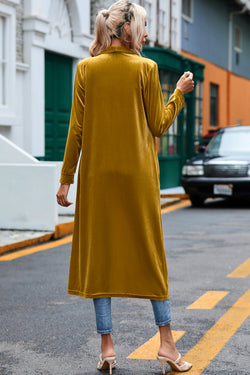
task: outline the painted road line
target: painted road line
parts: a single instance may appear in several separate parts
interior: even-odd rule
[[[193,363],[193,368],[189,372],[190,375],[200,375],[203,371],[216,356],[221,350],[224,346],[237,330],[244,322],[250,315],[250,288],[244,295],[240,297],[236,303],[227,311],[201,339],[183,358],[185,360],[189,362]]]
[[[22,250],[12,253],[4,255],[0,257],[0,261],[9,261],[28,255],[38,252],[51,249],[68,243],[72,242],[72,235],[71,235],[64,238],[38,246],[37,246]]]
[[[159,331],[158,333],[137,349],[126,358],[133,359],[148,359],[146,360],[156,359],[160,345],[160,338]],[[179,340],[185,333],[185,331],[172,331],[173,337],[175,342]]]
[[[173,204],[172,206],[168,207],[165,208],[161,210],[161,214],[163,214],[171,212],[178,209],[183,208],[190,205],[192,203],[188,200],[182,202],[177,204]]]
[[[239,266],[231,273],[226,277],[233,278],[245,278],[249,276],[250,274],[250,258],[248,258],[244,263]]]
[[[216,305],[218,303],[230,292],[226,291],[208,291],[199,298],[193,303],[186,308],[189,309],[213,309]]]

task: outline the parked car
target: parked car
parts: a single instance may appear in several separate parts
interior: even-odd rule
[[[243,197],[250,198],[250,126],[239,126],[237,127],[230,127],[221,129],[211,140],[206,148],[203,148],[203,153],[189,160],[184,166],[182,172],[181,184],[189,196],[193,206],[201,206],[208,197]]]

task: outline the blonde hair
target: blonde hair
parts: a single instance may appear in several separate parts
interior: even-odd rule
[[[111,6],[108,10],[104,9],[98,12],[96,19],[96,24],[95,31],[96,35],[95,39],[91,44],[89,50],[91,56],[95,56],[100,54],[104,50],[110,46],[113,38],[119,38],[122,44],[128,45],[131,50],[140,55],[141,46],[141,42],[144,36],[146,12],[144,8],[141,6],[126,0],[119,0]],[[124,25],[127,21],[130,23],[131,35],[127,41],[128,36],[124,29]]]

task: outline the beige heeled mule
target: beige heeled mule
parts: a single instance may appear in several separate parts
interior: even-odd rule
[[[103,359],[102,358],[102,354],[100,354],[100,359],[97,365],[97,369],[100,370],[105,370],[109,369],[109,374],[112,375],[112,369],[116,367],[116,358],[115,356],[111,357],[107,357]]]
[[[179,354],[177,359],[174,361],[166,357],[161,356],[157,356],[157,358],[160,362],[162,365],[162,374],[164,375],[165,373],[165,363],[167,362],[170,366],[172,370],[180,372],[185,372],[190,370],[192,366],[192,364],[187,362],[184,362],[183,365],[178,365],[181,359],[181,354]]]

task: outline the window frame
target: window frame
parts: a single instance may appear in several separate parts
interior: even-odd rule
[[[5,92],[5,104],[0,103],[0,126],[8,126],[15,125],[16,121],[16,116],[14,110],[15,103],[15,99],[16,65],[16,12],[14,7],[9,5],[4,4],[0,4],[0,16],[5,19],[5,44],[6,48],[5,65],[5,77],[6,87],[4,88]]]
[[[167,36],[167,13],[165,10],[165,9],[160,8],[159,11],[159,23],[158,27],[159,33],[159,38],[158,36],[159,42],[160,44],[164,45],[166,44]]]
[[[180,133],[178,123],[178,116],[168,130],[160,139],[160,144],[159,157],[179,157],[179,145]],[[159,68],[159,75],[162,92],[165,106],[169,99],[169,97],[173,94],[177,80],[179,76],[177,72],[164,68]]]
[[[148,34],[148,39],[151,40],[152,40],[153,24],[153,4],[152,0],[144,0],[143,3],[143,7],[145,8],[147,15],[147,27],[146,27]]]
[[[6,44],[7,42],[7,21],[5,16],[3,16],[0,12],[0,107],[4,107],[6,104],[6,69],[8,65],[8,61],[6,56],[7,52]]]
[[[198,153],[199,151],[199,146],[201,142],[202,134],[203,113],[203,82],[199,80],[197,80],[194,90],[195,104],[195,112],[194,121],[195,119],[194,128],[194,142],[195,152]]]
[[[190,2],[190,13],[192,14],[188,15],[184,13],[183,12],[183,2],[186,0],[182,0],[182,11],[181,9],[182,14],[182,18],[189,23],[193,23],[194,9],[193,0],[189,0]]]
[[[242,32],[241,28],[237,25],[234,25],[234,31],[233,40],[234,50],[239,53],[243,52],[242,51]],[[240,32],[239,33],[239,46],[235,44],[236,40],[236,31]]]
[[[214,128],[219,126],[219,85],[215,83],[211,82],[210,83],[210,97],[209,95],[210,99],[210,119],[209,124],[210,122],[210,127]],[[211,117],[212,109],[212,99],[216,99],[216,106],[215,104],[216,112],[214,118],[216,118],[215,124],[212,124],[212,115]],[[216,96],[212,96],[211,93],[211,91],[213,87],[215,88],[216,86]]]

